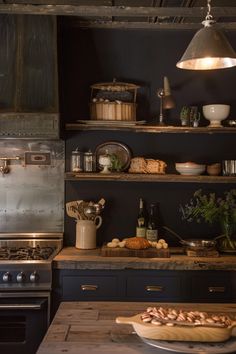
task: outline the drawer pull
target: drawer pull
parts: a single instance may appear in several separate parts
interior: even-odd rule
[[[224,293],[225,291],[225,287],[222,287],[218,286],[220,287],[215,286],[217,287],[211,286],[213,287],[208,287],[208,291],[211,293]]]
[[[82,292],[83,291],[96,291],[98,289],[98,285],[94,285],[90,284],[92,285],[81,285]]]
[[[161,286],[155,286],[149,285],[147,286],[146,287],[146,291],[151,292],[161,292],[163,291],[163,287]]]

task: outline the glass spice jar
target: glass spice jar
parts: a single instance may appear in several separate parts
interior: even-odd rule
[[[83,154],[77,147],[71,154],[71,171],[74,172],[82,172],[83,170]]]
[[[85,152],[84,155],[84,171],[87,172],[94,172],[96,170],[95,163],[95,156],[90,149],[89,151]]]

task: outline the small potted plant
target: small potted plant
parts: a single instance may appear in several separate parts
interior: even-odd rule
[[[217,197],[215,193],[203,194],[202,190],[200,189],[194,193],[193,197],[188,204],[179,207],[182,214],[182,218],[187,221],[191,222],[195,220],[199,223],[203,221],[210,224],[217,222],[220,224],[222,231],[222,235],[215,238],[218,242],[218,246],[220,251],[225,252],[236,252],[236,241],[235,237],[236,225],[236,188],[225,192],[223,197]]]
[[[189,122],[190,118],[190,107],[186,106],[183,106],[181,110],[180,115],[181,125],[184,126],[189,126],[190,120]]]

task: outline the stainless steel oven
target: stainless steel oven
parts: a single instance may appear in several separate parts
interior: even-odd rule
[[[60,233],[32,233],[16,234],[18,233],[4,234],[0,234],[0,354],[35,354],[39,345],[43,338],[50,322],[50,305],[52,281],[52,260],[62,247],[62,239],[63,235]]]

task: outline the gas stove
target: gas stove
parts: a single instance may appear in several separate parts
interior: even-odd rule
[[[32,291],[51,290],[52,276],[52,260],[62,247],[63,237],[63,233],[0,233],[0,291],[23,291],[30,290]]]

